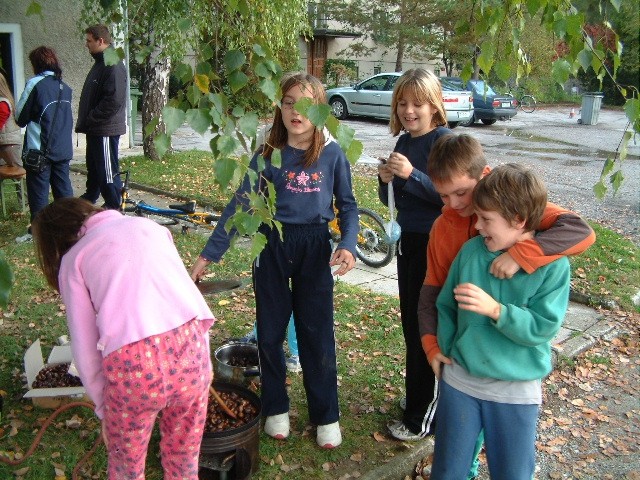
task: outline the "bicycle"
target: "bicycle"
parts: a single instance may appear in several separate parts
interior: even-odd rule
[[[217,223],[220,218],[220,214],[204,211],[197,211],[196,201],[194,200],[181,204],[172,204],[167,208],[162,208],[151,205],[141,200],[136,201],[129,198],[129,170],[117,174],[124,177],[122,190],[121,209],[123,213],[132,213],[135,215],[149,218],[159,224],[164,226],[181,225],[182,233],[187,233],[192,227],[193,229],[204,228],[210,230],[214,229]]]
[[[516,108],[520,108],[523,112],[528,113],[533,113],[537,107],[537,103],[535,98],[533,95],[527,94],[523,92],[519,97],[510,90],[509,90],[508,94],[515,98],[516,98]]]
[[[119,175],[124,176],[122,192],[121,210],[125,213],[131,213],[149,218],[163,226],[182,225],[182,233],[187,233],[191,227],[196,229],[201,227],[210,230],[214,228],[220,218],[219,214],[196,210],[197,206],[194,200],[181,204],[172,204],[167,208],[156,207],[140,200],[136,201],[129,198],[129,171],[123,171]],[[359,229],[356,248],[357,257],[368,266],[379,268],[388,265],[395,254],[395,245],[390,245],[384,242],[385,231],[383,219],[374,211],[364,208],[359,208]],[[340,232],[337,217],[329,223],[330,232],[335,243],[340,242]]]
[[[380,268],[389,264],[394,257],[396,248],[395,244],[389,244],[384,241],[385,235],[385,231],[384,222],[381,216],[372,210],[365,208],[358,208],[359,222],[359,230],[357,238],[356,250],[357,258],[367,265],[376,268]],[[341,238],[338,219],[337,217],[328,224],[333,241],[337,244]]]

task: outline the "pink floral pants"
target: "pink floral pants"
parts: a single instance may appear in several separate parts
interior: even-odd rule
[[[104,392],[105,412],[103,422],[108,441],[108,474],[110,480],[144,480],[145,463],[148,445],[156,418],[160,414],[160,450],[165,479],[198,480],[198,459],[208,400],[208,389],[212,379],[208,333],[199,321],[192,320],[176,329],[129,344],[110,354],[103,360],[103,370],[107,380]]]

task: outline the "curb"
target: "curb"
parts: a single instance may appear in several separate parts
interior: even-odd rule
[[[397,455],[387,463],[373,469],[358,478],[360,480],[401,480],[408,476],[412,479],[415,472],[415,466],[419,461],[433,453],[434,441],[433,436],[429,436],[427,439],[413,443],[402,443],[407,448],[407,452]]]

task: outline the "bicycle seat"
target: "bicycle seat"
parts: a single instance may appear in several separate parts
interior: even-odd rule
[[[183,204],[171,204],[170,203],[169,208],[182,211],[183,212],[187,214],[192,214],[196,212],[196,203],[195,199],[190,201]]]

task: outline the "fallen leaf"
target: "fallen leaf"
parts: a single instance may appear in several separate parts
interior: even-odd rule
[[[373,433],[373,438],[378,442],[383,442],[387,440],[386,436],[385,435],[377,431]]]

